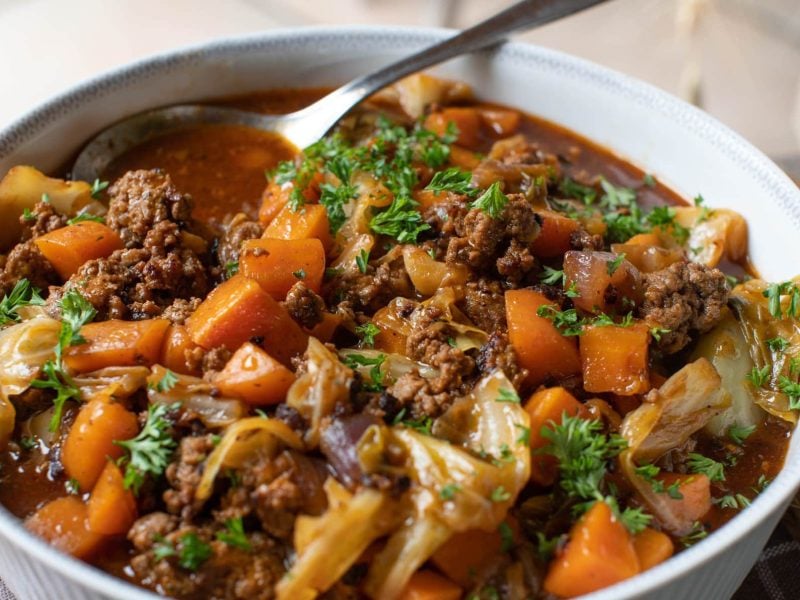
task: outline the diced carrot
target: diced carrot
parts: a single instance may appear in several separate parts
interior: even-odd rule
[[[62,449],[62,461],[67,475],[77,481],[81,491],[91,491],[109,458],[115,459],[121,457],[124,450],[113,442],[116,440],[126,440],[137,436],[139,427],[136,415],[118,403],[110,403],[100,400],[92,400],[83,405],[68,433]]]
[[[285,365],[290,365],[292,357],[305,351],[309,337],[281,305],[262,289],[256,282],[241,275],[236,275],[213,290],[187,320],[186,327],[193,341],[202,347],[208,349],[223,346],[233,351],[252,339],[261,339],[267,352]]]
[[[398,600],[460,600],[462,593],[461,587],[432,571],[426,570],[421,570],[413,574],[406,586],[398,597]]]
[[[670,558],[674,552],[674,546],[672,541],[669,536],[660,531],[647,527],[633,537],[633,542],[642,572]]]
[[[524,408],[530,416],[530,445],[533,452],[531,459],[531,480],[543,486],[553,485],[558,471],[558,465],[554,456],[534,452],[550,443],[542,434],[543,428],[550,428],[551,423],[561,424],[564,414],[584,417],[588,416],[584,407],[575,397],[562,387],[553,387],[540,390],[534,393],[525,404]]]
[[[463,587],[469,587],[475,584],[476,576],[492,559],[501,553],[502,545],[502,540],[499,533],[475,529],[453,534],[431,557],[431,561],[443,574]]]
[[[202,374],[201,370],[196,366],[190,365],[186,354],[199,346],[193,342],[185,325],[171,324],[166,333],[162,347],[160,363],[173,372],[187,375],[198,376]]]
[[[624,244],[628,245],[658,246],[662,245],[658,234],[650,232],[651,233],[643,233],[635,235],[627,240]]]
[[[283,208],[288,203],[291,186],[287,184],[281,185],[271,181],[266,187],[262,195],[262,200],[258,215],[259,221],[263,227],[268,226],[275,217]]]
[[[683,474],[664,472],[655,477],[663,483],[666,490],[678,482],[677,490],[682,498],[671,498],[668,493],[662,500],[668,505],[668,510],[674,515],[676,519],[690,527],[695,522],[703,518],[711,508],[712,504],[710,480],[705,474]]]
[[[556,212],[547,210],[538,210],[537,214],[541,220],[541,228],[538,235],[531,244],[531,252],[537,257],[550,258],[560,256],[571,249],[570,236],[581,226],[578,221]]]
[[[645,323],[637,323],[628,327],[618,326],[592,326],[586,328],[580,338],[579,344],[585,390],[589,392],[611,392],[622,396],[646,393],[650,388],[648,357],[649,331]]]
[[[476,108],[468,107],[449,107],[437,112],[430,113],[424,122],[424,127],[441,136],[446,134],[450,123],[454,124],[458,133],[455,143],[466,148],[476,148],[480,142],[482,121],[480,114]]]
[[[93,532],[88,527],[88,508],[77,496],[66,496],[51,501],[39,509],[25,521],[25,526],[28,530],[47,541],[56,548],[78,558],[86,558],[98,550],[105,539],[103,535]]]
[[[87,342],[67,348],[64,357],[64,362],[73,372],[88,372],[111,366],[121,366],[152,365],[160,360],[164,340],[170,322],[165,319],[151,319],[139,321],[110,320],[86,324],[79,333]]]
[[[505,293],[506,311],[510,342],[517,355],[520,365],[529,371],[527,385],[536,386],[552,378],[558,379],[579,373],[581,369],[580,360],[575,339],[563,336],[549,319],[537,315],[537,310],[542,306],[554,304],[542,294],[531,289],[509,290]]]
[[[449,162],[453,165],[470,171],[476,168],[481,161],[481,157],[473,151],[461,147],[455,144],[453,144],[450,148]]]
[[[283,207],[266,228],[262,238],[288,239],[310,239],[315,238],[321,241],[326,251],[330,250],[333,245],[333,238],[330,231],[330,227],[326,210],[324,206],[316,204],[307,204],[295,212],[289,205]]]
[[[137,505],[132,492],[124,487],[124,477],[121,471],[114,462],[108,461],[92,491],[88,503],[88,527],[93,532],[106,535],[124,534],[130,529],[137,517]]]
[[[307,287],[316,292],[320,291],[325,269],[325,250],[321,241],[317,239],[275,239],[264,238],[245,241],[241,248],[239,263],[239,272],[244,276],[254,280],[268,293],[277,300],[283,300],[293,285],[299,281],[303,281]]]
[[[521,120],[521,116],[518,111],[498,108],[481,108],[480,112],[483,122],[495,132],[499,137],[507,137],[514,133],[519,127]]]
[[[36,238],[34,242],[40,251],[51,264],[62,279],[67,280],[85,263],[90,260],[107,257],[116,250],[123,248],[123,242],[115,231],[103,224],[93,221],[82,221],[71,225],[57,229]]]
[[[328,342],[332,339],[334,334],[343,321],[342,315],[325,312],[323,314],[322,321],[309,331],[310,335],[318,339],[324,343]]]
[[[586,594],[622,581],[639,573],[640,568],[632,537],[624,526],[616,520],[609,506],[604,502],[598,501],[589,510],[571,529],[568,542],[564,548],[551,563],[544,582],[544,590],[557,596],[569,598]]]
[[[257,405],[264,405],[275,404],[283,401],[288,390],[295,379],[294,374],[259,347],[251,343],[247,342],[240,347],[229,360],[223,369],[217,375],[214,382],[223,395],[239,398],[250,404]]]

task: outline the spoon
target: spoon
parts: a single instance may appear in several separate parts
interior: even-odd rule
[[[292,113],[279,115],[266,115],[228,108],[200,105],[179,105],[147,111],[117,122],[92,139],[80,152],[72,169],[73,180],[94,181],[117,156],[149,139],[178,129],[207,124],[221,124],[245,126],[280,134],[299,148],[304,148],[320,139],[351,109],[372,94],[406,76],[460,55],[480,50],[500,41],[511,32],[548,23],[600,3],[606,0],[523,0],[484,21],[445,40],[372,73],[359,77],[337,89],[304,109]]]

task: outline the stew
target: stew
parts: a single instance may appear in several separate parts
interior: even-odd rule
[[[236,127],[207,126],[156,138],[114,161],[103,181],[77,182],[48,177],[29,166],[14,167],[0,183],[0,206],[19,221],[0,237],[0,478],[0,503],[57,548],[159,594],[176,598],[264,598],[497,599],[574,597],[617,583],[663,562],[744,511],[780,470],[800,403],[800,288],[795,281],[764,283],[747,261],[747,223],[718,198],[683,200],[658,180],[580,136],[518,110],[476,100],[465,85],[416,75],[381,93],[341,121],[333,133],[300,153],[278,137]],[[282,90],[228,100],[231,105],[267,112],[296,109],[324,90]]]

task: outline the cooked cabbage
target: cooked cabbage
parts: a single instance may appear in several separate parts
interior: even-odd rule
[[[167,374],[167,369],[157,364],[148,378],[148,399],[151,404],[163,404],[172,405],[179,403],[183,411],[189,411],[196,414],[207,427],[213,429],[227,426],[247,415],[247,407],[241,400],[219,397],[213,385],[201,379],[185,375],[171,374],[175,379],[168,389],[160,389],[159,384]]]
[[[627,440],[628,447],[620,456],[620,467],[645,504],[664,529],[676,536],[686,535],[694,523],[684,515],[675,510],[675,503],[665,494],[655,492],[651,484],[636,473],[636,466],[655,461],[667,452],[684,444],[691,436],[730,405],[730,395],[722,386],[721,378],[709,361],[703,357],[685,366],[671,377],[657,390],[651,391],[639,407],[625,416],[619,433]]]
[[[435,260],[424,250],[418,246],[406,245],[403,250],[404,267],[417,291],[423,296],[433,296],[440,288],[456,285],[463,285],[467,279],[467,269],[462,265],[450,265]]]
[[[75,384],[81,392],[81,397],[88,401],[94,399],[119,400],[127,398],[146,385],[151,372],[149,368],[144,366],[125,366],[119,367],[115,366],[80,375],[73,378]]]
[[[684,246],[691,261],[713,267],[717,266],[722,259],[726,258],[732,262],[740,262],[746,257],[748,242],[747,223],[741,215],[730,209],[710,209],[694,206],[696,207],[677,207],[675,221],[690,230],[689,236]]]
[[[33,380],[37,378],[44,363],[54,357],[62,323],[56,320],[41,316],[15,324],[0,331],[0,390],[7,396],[17,395],[25,391]]]
[[[310,425],[305,435],[305,443],[312,448],[318,447],[322,419],[331,413],[336,404],[346,402],[349,397],[350,386],[353,378],[353,371],[340,362],[336,355],[329,350],[316,338],[310,337],[306,353],[307,359],[306,371],[294,382],[287,393],[287,404],[299,412]]]
[[[406,114],[413,119],[417,119],[425,114],[425,109],[432,104],[446,104],[469,99],[473,96],[470,87],[464,83],[439,79],[423,73],[417,73],[404,78],[393,85],[376,94],[375,99],[385,102],[397,102]]]

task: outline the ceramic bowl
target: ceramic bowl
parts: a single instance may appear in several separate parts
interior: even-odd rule
[[[750,224],[751,258],[764,277],[772,280],[792,277],[800,270],[790,258],[800,251],[800,190],[755,147],[705,113],[649,85],[578,58],[535,46],[511,43],[495,50],[455,60],[434,70],[439,75],[469,82],[480,97],[509,105],[559,123],[607,147],[658,178],[688,199],[701,192],[710,206],[729,207],[742,213]],[[444,30],[410,28],[351,27],[278,30],[250,36],[224,39],[148,58],[87,81],[45,103],[0,132],[0,176],[16,164],[30,164],[48,172],[61,167],[89,137],[117,119],[157,106],[281,87],[333,86],[451,34]],[[800,438],[792,442],[783,471],[749,508],[712,535],[668,561],[636,577],[585,597],[597,600],[701,598],[705,600],[728,599],[746,576],[800,483]],[[153,599],[157,597],[57,551],[27,532],[17,519],[0,507],[0,576],[20,600]]]

